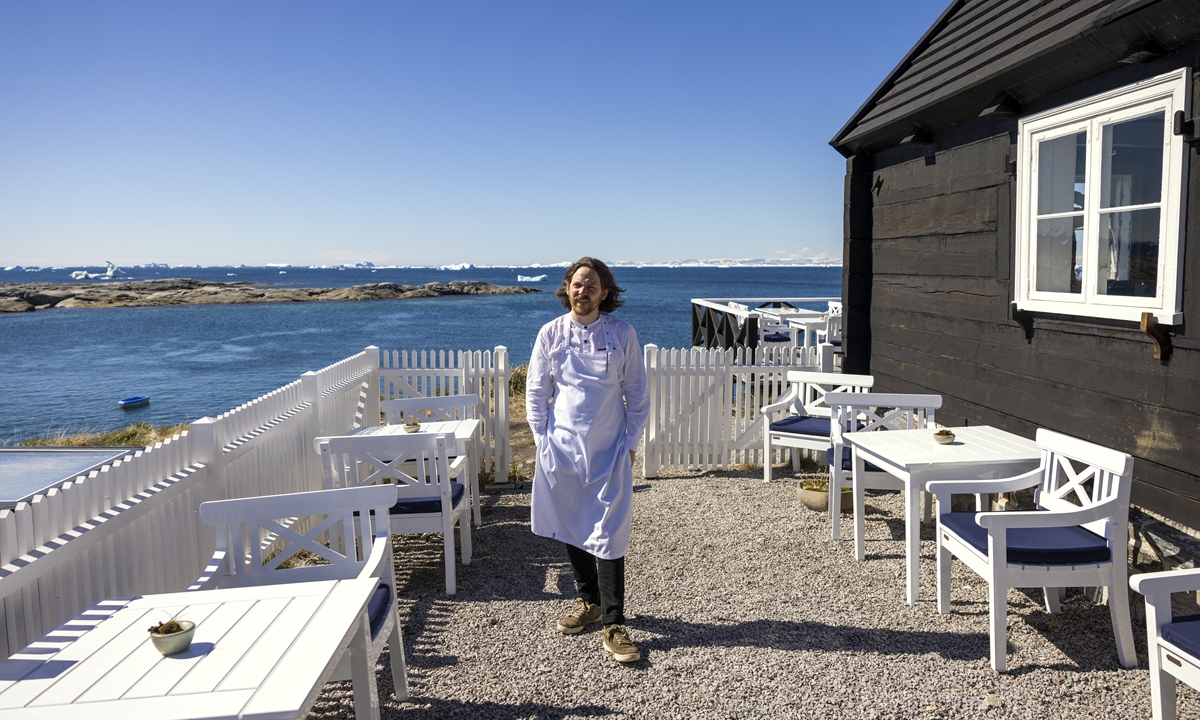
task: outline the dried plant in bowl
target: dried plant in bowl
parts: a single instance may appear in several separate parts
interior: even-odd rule
[[[150,626],[149,631],[152,642],[162,655],[168,656],[182,652],[190,646],[195,630],[195,622],[179,620],[173,617],[169,620]]]
[[[827,479],[802,480],[796,491],[797,496],[804,505],[810,509],[824,513],[828,508],[828,495],[829,485]],[[840,509],[844,512],[852,509],[852,493],[849,487],[842,488]]]
[[[950,429],[942,429],[936,432],[935,432],[933,436],[936,441],[941,444],[949,444],[955,441],[955,435]]]

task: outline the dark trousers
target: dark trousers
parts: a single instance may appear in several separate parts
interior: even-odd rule
[[[602,611],[602,621],[605,626],[616,624],[624,624],[624,557],[613,560],[600,559],[583,549],[567,544],[566,546],[579,596],[587,602],[599,605]]]

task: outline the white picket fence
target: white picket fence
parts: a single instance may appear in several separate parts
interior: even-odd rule
[[[511,459],[511,447],[509,437],[509,382],[511,373],[507,348],[498,345],[493,351],[408,351],[396,350],[383,352],[379,365],[380,393],[385,399],[447,395],[478,394],[480,398],[479,414],[482,420],[482,470],[494,473],[495,483],[507,483]]]
[[[762,420],[759,409],[773,402],[785,389],[785,374],[788,370],[820,368],[821,355],[818,347],[775,347],[715,349],[661,349],[651,344],[645,346],[644,352],[650,401],[650,415],[643,434],[644,474],[647,478],[657,477],[661,470],[671,468],[708,470],[724,469],[737,464],[762,462]]]
[[[92,603],[104,598],[183,590],[198,577],[212,551],[212,532],[197,523],[197,507],[205,500],[303,491],[322,488],[319,461],[311,446],[313,437],[344,433],[367,418],[378,419],[378,348],[369,348],[218,417],[198,420],[186,432],[68,482],[10,510],[0,510],[0,659],[7,657]]]
[[[379,422],[379,398],[475,393],[481,395],[485,456],[499,482],[507,480],[511,454],[508,433],[509,367],[506,347],[485,351],[381,351],[374,346],[217,417],[198,420],[186,432],[68,482],[10,510],[0,510],[0,659],[7,657],[92,603],[104,598],[183,590],[198,577],[212,550],[212,531],[197,524],[197,506],[207,500],[305,491],[322,488],[319,460],[311,448],[314,437],[344,433],[357,426]],[[819,365],[813,348],[764,348],[757,350],[663,350],[649,344],[645,350],[652,413],[645,433],[646,477],[655,477],[663,467],[720,468],[741,462],[761,462],[759,408],[779,395],[785,370]]]

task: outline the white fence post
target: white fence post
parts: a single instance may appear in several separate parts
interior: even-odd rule
[[[195,505],[193,509],[197,533],[197,545],[203,563],[215,552],[215,533],[199,520],[199,506],[204,502],[226,499],[221,473],[222,457],[221,449],[217,445],[214,425],[217,421],[210,417],[204,417],[189,425],[192,462],[205,465],[207,469],[206,479],[199,484],[195,491]]]
[[[381,359],[379,346],[369,345],[364,350],[372,370],[367,386],[362,425],[367,426],[378,425],[380,421],[380,375]]]
[[[643,432],[643,461],[644,465],[643,474],[644,478],[654,478],[658,477],[660,461],[660,450],[658,442],[659,416],[659,402],[661,394],[658,390],[659,349],[657,345],[647,343],[644,347],[644,361],[646,373],[647,389],[649,396],[649,416]]]

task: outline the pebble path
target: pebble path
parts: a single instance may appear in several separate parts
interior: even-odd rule
[[[923,528],[919,604],[905,605],[902,506],[898,493],[881,493],[868,496],[867,560],[855,562],[850,541],[831,541],[825,514],[805,509],[794,496],[797,477],[764,484],[756,469],[636,480],[633,537],[627,560],[627,625],[644,658],[627,666],[616,663],[602,648],[599,623],[576,636],[563,636],[553,629],[557,618],[571,609],[576,594],[562,545],[530,534],[528,487],[483,493],[483,527],[474,529],[474,560],[458,570],[458,594],[445,596],[440,535],[396,537],[398,588],[412,698],[400,704],[393,698],[386,652],[379,667],[382,717],[417,720],[451,718],[549,719],[554,718],[1054,718],[1149,718],[1150,706],[1144,627],[1134,622],[1140,668],[1125,671],[1118,664],[1107,608],[1071,589],[1058,616],[1041,609],[1041,590],[1009,591],[1009,671],[1000,675],[989,668],[986,584],[960,563],[953,564],[952,615],[936,613],[933,531]],[[320,695],[310,718],[353,718],[350,683],[332,683]],[[1180,686],[1180,719],[1200,718],[1200,694]]]

